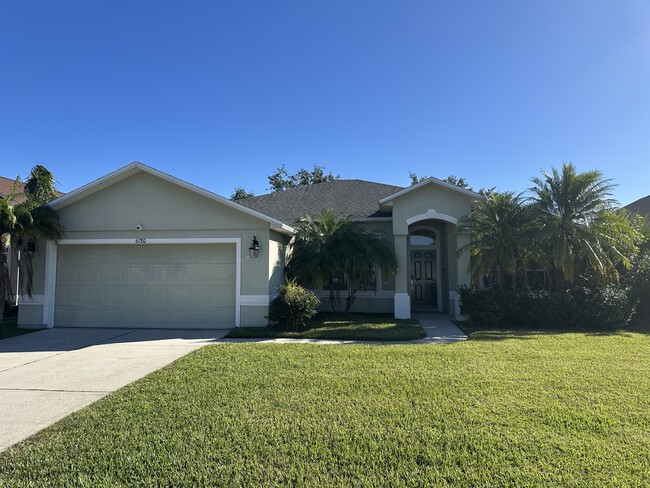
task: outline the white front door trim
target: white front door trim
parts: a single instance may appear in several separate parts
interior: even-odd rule
[[[138,246],[172,244],[182,245],[201,244],[235,244],[236,253],[235,272],[235,326],[239,328],[241,319],[241,238],[145,238],[137,238],[125,239],[121,238],[111,239],[64,239],[57,241],[46,241],[44,303],[43,312],[43,323],[49,328],[54,327],[54,319],[56,284],[57,254],[57,245],[131,245]]]

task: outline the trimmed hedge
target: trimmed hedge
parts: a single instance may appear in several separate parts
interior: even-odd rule
[[[638,300],[638,304],[636,308],[636,312],[632,320],[633,324],[650,325],[650,251],[647,250],[639,255],[636,259],[631,270],[627,276],[625,282],[630,290],[629,296],[634,300]]]
[[[320,299],[312,292],[294,283],[288,283],[278,288],[279,295],[270,302],[268,319],[271,326],[280,326],[297,331],[305,325],[307,320],[315,316],[320,305]]]
[[[610,285],[592,288],[579,288],[562,292],[551,292],[543,290],[513,290],[493,288],[479,289],[461,287],[459,291],[461,300],[460,307],[462,313],[468,316],[474,325],[493,327],[556,328],[560,327],[591,328],[621,327],[627,325],[634,312],[636,300],[628,297],[627,290]]]

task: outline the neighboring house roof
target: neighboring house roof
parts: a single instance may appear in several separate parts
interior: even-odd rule
[[[16,179],[12,179],[0,176],[0,198],[3,198],[11,192],[14,186]],[[18,189],[17,187],[17,192],[21,194],[14,199],[19,203],[25,199],[22,195],[24,188],[24,184],[20,183]]]
[[[279,220],[268,215],[246,207],[221,196],[138,162],[134,162],[121,168],[64,195],[49,203],[56,211],[87,196],[110,186],[122,180],[140,172],[144,172],[153,175],[217,202],[269,223],[274,230],[290,235],[294,233],[294,229]]]
[[[380,213],[379,200],[404,189],[402,187],[361,180],[334,180],[254,197],[237,201],[242,205],[266,214],[285,222],[294,223],[306,215],[313,217],[324,210],[331,209],[335,215],[342,214],[350,215],[354,218],[374,218],[389,217],[390,213]]]
[[[17,178],[12,179],[0,176],[0,198],[3,198],[11,192],[13,188]],[[17,190],[17,194],[12,201],[15,203],[21,203],[25,200],[25,196],[23,195],[24,189],[24,182],[20,182]],[[59,197],[65,194],[57,191],[56,193]]]
[[[626,209],[631,212],[646,216],[650,216],[650,195],[639,199],[625,206]]]

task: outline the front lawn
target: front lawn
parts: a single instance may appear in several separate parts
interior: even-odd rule
[[[0,325],[0,339],[11,337],[28,333],[36,331],[33,329],[23,329],[17,327],[17,316],[5,316],[3,321]]]
[[[208,346],[68,417],[28,441],[0,454],[0,486],[116,486],[646,486],[650,485],[650,336],[644,333],[551,333],[475,331],[468,342],[444,345],[328,346],[301,344],[217,344]]]
[[[308,323],[305,329],[299,332],[290,331],[280,327],[242,327],[234,329],[225,337],[230,338],[281,338],[376,341],[403,341],[421,339],[425,337],[426,333],[417,320],[397,320],[388,315],[354,314],[319,314]]]

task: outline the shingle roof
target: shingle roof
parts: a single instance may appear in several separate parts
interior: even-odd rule
[[[641,215],[650,216],[650,195],[639,199],[625,206],[625,208],[631,212],[640,214]]]
[[[16,180],[0,176],[0,198],[3,198],[10,193],[14,185]],[[24,182],[20,182],[16,192],[16,196],[12,199],[13,203],[21,203],[25,201],[24,190]],[[59,197],[65,194],[56,190],[56,195]]]
[[[10,193],[13,188],[15,183],[15,179],[11,179],[0,176],[0,198],[3,198]],[[24,190],[24,185],[21,183],[17,189],[17,193],[22,193]],[[20,202],[24,200],[24,196],[23,198],[22,195],[18,195],[15,199],[16,202]]]
[[[237,203],[282,221],[289,225],[294,223],[303,216],[308,215],[312,217],[326,209],[332,209],[335,215],[342,214],[350,215],[354,218],[372,218],[389,216],[390,214],[380,213],[378,200],[403,189],[402,187],[377,183],[361,180],[335,180],[254,197],[238,201]]]

